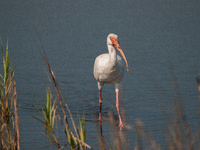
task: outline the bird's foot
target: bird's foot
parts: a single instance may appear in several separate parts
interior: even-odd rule
[[[122,122],[117,126],[120,128],[120,132],[122,129],[123,128],[125,127]]]
[[[100,111],[98,121],[102,122],[103,121],[101,116],[101,112]]]
[[[97,120],[101,122],[104,121],[100,118]]]

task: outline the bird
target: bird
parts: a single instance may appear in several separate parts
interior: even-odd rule
[[[122,59],[119,55],[116,54],[115,48],[119,51],[123,58],[126,64],[127,72],[129,72],[129,69],[127,60],[123,51],[119,43],[118,39],[118,35],[114,34],[115,33],[110,33],[107,37],[107,41],[108,53],[102,54],[96,57],[94,64],[94,67],[93,72],[94,76],[97,81],[99,92],[99,116],[98,120],[101,121],[103,121],[101,117],[101,107],[103,102],[102,99],[102,89],[105,83],[106,84],[111,84],[115,86],[116,98],[116,106],[118,113],[119,120],[119,124],[118,127],[120,127],[120,132],[124,126],[120,115],[119,106],[119,93],[120,81],[122,80],[124,72],[124,69]]]

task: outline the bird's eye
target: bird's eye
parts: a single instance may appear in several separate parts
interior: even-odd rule
[[[110,38],[110,39],[112,43],[113,44],[115,40],[115,38],[111,37]]]

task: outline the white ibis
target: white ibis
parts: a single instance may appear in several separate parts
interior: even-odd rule
[[[111,84],[115,86],[116,98],[116,107],[118,112],[119,120],[119,124],[120,130],[124,127],[122,121],[119,110],[119,100],[118,102],[119,88],[120,82],[123,76],[124,70],[123,66],[122,65],[122,60],[120,56],[116,55],[115,47],[119,51],[124,59],[127,68],[127,72],[129,72],[129,69],[127,61],[122,49],[121,48],[118,41],[118,36],[115,34],[112,33],[108,35],[107,40],[108,53],[102,54],[98,56],[95,60],[94,67],[94,76],[97,81],[98,81],[99,97],[99,118],[98,120],[102,121],[101,116],[101,107],[103,100],[102,102],[101,91],[102,89],[104,84],[107,83]]]

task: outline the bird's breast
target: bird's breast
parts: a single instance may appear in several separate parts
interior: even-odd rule
[[[100,82],[105,83],[115,84],[120,82],[123,76],[123,72],[124,72],[122,64],[121,57],[119,56],[117,56],[117,60],[116,58],[115,63],[111,62],[110,63],[110,59],[109,54],[103,54],[99,56],[95,59],[94,70],[94,76],[96,80]]]

